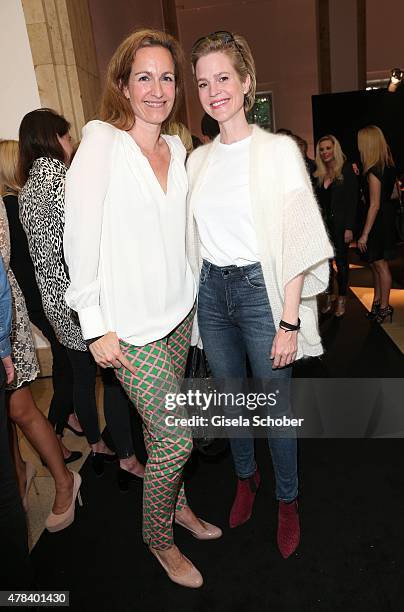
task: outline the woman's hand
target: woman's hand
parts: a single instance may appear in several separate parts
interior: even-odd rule
[[[14,366],[12,360],[10,356],[9,356],[2,358],[2,359],[6,374],[6,382],[8,385],[12,383],[14,379],[15,373]]]
[[[344,240],[345,244],[350,244],[353,240],[353,234],[352,230],[346,229],[344,233]]]
[[[297,331],[287,331],[279,329],[276,334],[273,343],[270,357],[273,361],[272,368],[275,369],[287,366],[295,361],[297,353]]]
[[[366,234],[362,234],[357,243],[358,247],[361,252],[365,252],[367,249],[367,243],[368,237]]]
[[[122,366],[128,369],[132,374],[136,375],[136,370],[123,354],[120,347],[119,340],[115,332],[107,332],[105,335],[90,344],[89,349],[95,360],[98,365],[103,368],[112,367],[118,369]]]

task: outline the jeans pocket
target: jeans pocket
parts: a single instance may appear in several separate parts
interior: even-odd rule
[[[264,277],[261,269],[254,268],[245,275],[245,279],[250,287],[257,289],[266,289]]]
[[[204,285],[208,279],[209,278],[210,268],[210,264],[205,262],[204,261],[201,269],[199,281],[200,285]]]

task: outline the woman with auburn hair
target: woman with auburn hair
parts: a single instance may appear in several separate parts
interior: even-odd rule
[[[333,259],[330,259],[330,273],[329,284],[325,294],[326,300],[321,309],[323,314],[331,311],[333,301],[337,298],[336,308],[334,313],[337,318],[344,316],[346,304],[346,294],[348,289],[349,269],[348,254],[349,246],[353,239],[353,231],[355,223],[358,197],[358,181],[350,163],[346,159],[339,142],[334,135],[324,135],[318,142],[316,148],[316,170],[313,175],[317,180],[317,195],[326,225],[335,250],[335,261],[337,269],[336,279],[338,290],[338,296],[333,295],[334,276]]]
[[[182,53],[178,42],[167,33],[142,28],[121,43],[110,62],[101,108],[101,121],[90,121],[84,128],[82,140],[67,176],[66,205],[65,254],[72,282],[66,294],[66,301],[78,314],[84,336],[97,363],[102,367],[111,367],[141,416],[148,457],[144,479],[143,520],[143,539],[174,582],[189,587],[200,587],[203,581],[201,574],[173,543],[173,520],[187,529],[198,539],[220,538],[221,530],[197,518],[188,506],[182,482],[182,472],[192,449],[192,438],[189,429],[180,427],[173,430],[164,426],[166,393],[175,393],[184,374],[194,314],[195,284],[185,253],[185,224],[187,181],[184,163],[186,153],[179,137],[164,134],[161,129],[174,118],[183,93]]]
[[[316,295],[326,288],[328,280],[328,260],[333,254],[312,189],[302,156],[293,139],[288,136],[271,134],[247,123],[246,112],[254,105],[256,81],[254,60],[247,42],[242,36],[228,32],[216,32],[198,40],[193,47],[191,59],[202,109],[219,122],[220,133],[213,142],[195,150],[188,160],[189,194],[187,240],[189,258],[194,274],[199,281],[198,322],[209,365],[216,379],[236,381],[237,385],[246,379],[246,355],[249,360],[254,378],[271,387],[271,381],[276,380],[287,390],[293,362],[304,356],[319,355],[323,352],[317,326]],[[290,556],[298,546],[300,535],[297,499],[298,491],[296,431],[292,428],[276,431],[269,428],[267,434],[276,480],[276,496],[279,501],[277,543],[283,558]],[[236,527],[250,519],[256,493],[260,484],[260,475],[255,461],[253,437],[229,437],[237,478],[237,489],[229,520],[230,527]],[[287,397],[276,416],[285,415],[289,409]]]
[[[362,159],[364,184],[363,189],[368,210],[366,220],[360,237],[358,241],[358,247],[363,257],[369,264],[372,272],[374,287],[374,294],[372,306],[368,316],[381,324],[388,316],[392,322],[393,308],[389,303],[392,280],[388,262],[396,257],[397,252],[394,210],[391,199],[396,179],[396,171],[392,155],[383,133],[379,127],[371,125],[358,131],[358,148]]]

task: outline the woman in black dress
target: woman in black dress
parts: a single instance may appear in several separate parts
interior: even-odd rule
[[[361,129],[358,133],[358,145],[363,166],[364,185],[363,189],[368,210],[366,219],[358,245],[363,257],[370,265],[373,277],[374,287],[374,295],[372,307],[369,316],[380,324],[388,316],[392,322],[393,307],[389,305],[389,299],[392,281],[388,261],[396,258],[396,234],[394,216],[394,210],[391,198],[396,179],[396,172],[391,152],[382,131],[376,126],[372,125]]]
[[[335,260],[337,271],[336,277],[338,289],[338,295],[335,313],[336,318],[344,315],[348,285],[349,270],[348,255],[349,244],[353,239],[353,232],[356,214],[358,195],[358,182],[351,165],[346,159],[336,138],[331,135],[326,135],[318,141],[316,149],[316,170],[313,175],[317,180],[316,191],[328,231],[335,250]],[[326,294],[326,299],[320,311],[324,314],[330,312],[336,297],[333,293],[334,275],[333,260],[330,260],[330,279]]]

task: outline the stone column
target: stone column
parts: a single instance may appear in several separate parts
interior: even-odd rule
[[[23,7],[41,103],[42,107],[49,107],[64,115],[71,124],[72,137],[77,141],[81,136],[81,129],[86,122],[93,118],[97,111],[100,94],[100,83],[91,20],[87,0],[22,0]]]
[[[362,89],[366,88],[366,0],[317,0],[318,42],[319,84],[320,93],[330,93]]]

